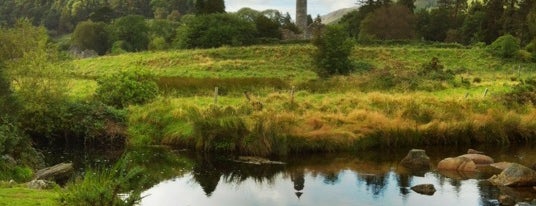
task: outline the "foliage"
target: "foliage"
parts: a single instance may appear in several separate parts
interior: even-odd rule
[[[158,93],[158,88],[155,81],[155,78],[147,72],[140,70],[135,71],[121,72],[118,74],[105,77],[98,80],[99,86],[96,92],[96,98],[106,104],[119,108],[123,108],[133,104],[141,104],[146,103],[154,99]]]
[[[163,37],[154,37],[150,42],[148,48],[150,50],[163,50],[167,49],[168,45]]]
[[[40,167],[43,163],[43,159],[42,154],[32,147],[32,143],[29,137],[22,132],[19,128],[8,121],[7,117],[2,115],[0,118],[0,155],[2,160],[0,163],[0,179],[6,181],[13,179],[18,182],[27,181],[31,179],[33,175],[31,168]]]
[[[107,206],[134,205],[138,204],[141,199],[141,194],[145,178],[143,174],[144,170],[139,167],[130,165],[128,154],[118,161],[112,168],[99,170],[91,169],[86,169],[83,179],[69,184],[67,186],[67,190],[60,194],[60,202],[65,205],[90,206],[90,205]],[[123,199],[121,195],[127,193],[127,196]]]
[[[515,57],[517,53],[520,48],[519,41],[518,39],[511,35],[505,35],[498,38],[489,46],[488,47],[489,52],[496,56],[504,58],[510,58]]]
[[[414,29],[415,25],[415,18],[413,14],[407,7],[400,5],[392,5],[390,6],[382,7],[369,14],[361,23],[359,37],[360,40],[367,39],[378,39],[382,40],[399,39],[411,39],[415,37],[415,33]]]
[[[281,37],[281,33],[279,29],[280,27],[279,22],[270,19],[263,15],[258,15],[255,19],[256,28],[258,33],[257,37],[264,38],[275,38],[280,39]]]
[[[111,27],[112,38],[113,42],[124,41],[125,45],[124,49],[127,51],[139,51],[146,50],[149,42],[148,27],[143,16],[131,15],[115,19]]]
[[[225,13],[225,7],[224,0],[196,0],[195,6],[196,8],[196,14],[206,14],[221,13]]]
[[[419,71],[419,75],[432,80],[439,80],[441,81],[450,80],[454,79],[454,75],[451,71],[447,71],[444,69],[444,65],[441,64],[439,59],[435,57],[433,57],[430,62],[423,64],[420,70]]]
[[[208,48],[219,47],[225,45],[235,46],[248,45],[254,43],[256,30],[254,24],[238,17],[233,14],[211,14],[207,15],[203,15],[185,19],[182,25],[179,27],[177,35],[176,44],[179,48]]]
[[[109,34],[106,28],[105,23],[99,22],[96,23],[91,21],[85,21],[79,23],[76,27],[72,35],[72,44],[83,50],[87,49],[96,51],[100,55],[105,54],[108,50],[110,45],[109,38]]]
[[[518,105],[523,105],[530,104],[535,105],[536,103],[536,78],[532,77],[519,84],[515,86],[514,86],[513,90],[501,96],[501,99],[505,105],[511,106]]]
[[[341,26],[328,26],[323,34],[319,35],[313,40],[313,44],[318,48],[314,55],[314,59],[318,76],[323,77],[328,77],[334,75],[347,75],[354,69],[352,63],[349,58],[353,45],[352,41],[348,37]]]

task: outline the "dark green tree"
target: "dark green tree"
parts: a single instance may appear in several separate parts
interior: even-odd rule
[[[97,22],[97,23],[90,21],[79,22],[72,35],[72,44],[83,50],[87,49],[96,51],[100,56],[106,53],[110,47],[109,34],[106,28],[106,24],[102,22]]]
[[[120,41],[124,41],[126,45],[124,49],[128,51],[139,51],[146,50],[149,42],[149,38],[148,33],[149,30],[146,24],[145,20],[143,16],[132,15],[119,18],[114,21],[111,29],[112,29],[113,42]]]
[[[369,14],[361,23],[361,30],[359,36],[360,40],[375,39],[383,40],[400,39],[413,39],[415,36],[415,17],[411,11],[406,6],[400,5],[391,5],[382,7]]]
[[[190,17],[183,17],[182,23],[177,32],[177,36],[174,42],[177,47],[182,48],[210,48],[219,47],[223,45],[236,46],[249,45],[255,42],[255,35],[256,33],[255,24],[247,21],[233,14],[209,14]]]
[[[325,30],[322,34],[318,34],[313,40],[313,43],[317,48],[313,56],[316,67],[316,72],[320,78],[326,78],[335,75],[346,75],[353,71],[352,61],[349,58],[353,47],[353,43],[349,38],[343,27],[339,25],[333,25],[331,26],[327,26]]]
[[[196,0],[195,9],[196,7],[196,14],[206,14],[221,13],[225,13],[225,5],[224,0]]]
[[[255,22],[258,35],[258,37],[265,38],[281,38],[281,33],[279,29],[280,27],[279,23],[272,20],[263,15],[260,15],[256,18]]]
[[[397,4],[404,6],[407,8],[413,13],[416,7],[415,4],[415,0],[398,0]]]

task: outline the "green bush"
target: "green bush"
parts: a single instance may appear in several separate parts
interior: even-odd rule
[[[444,69],[444,67],[441,63],[439,59],[435,57],[433,57],[430,62],[423,64],[418,72],[419,76],[425,77],[426,79],[443,81],[450,80],[454,79],[454,76],[453,72]]]
[[[113,43],[111,50],[111,54],[117,55],[126,53],[127,51],[125,50],[126,46],[125,42],[123,41],[117,41]]]
[[[318,76],[324,78],[335,75],[347,75],[354,69],[351,61],[349,58],[353,46],[353,42],[349,38],[342,26],[328,26],[323,34],[316,36],[313,42],[317,49],[313,56],[316,67],[316,72]]]
[[[123,108],[133,104],[142,104],[152,100],[158,95],[158,88],[155,77],[146,72],[139,70],[132,71],[122,72],[116,75],[113,75],[102,78],[97,81],[99,85],[96,92],[96,98],[104,103],[117,108]]]
[[[163,50],[167,49],[167,45],[168,46],[165,39],[162,37],[154,37],[149,44],[148,49],[151,50]]]
[[[112,38],[114,42],[119,41],[124,41],[125,45],[124,49],[127,51],[139,51],[146,50],[149,42],[149,35],[148,33],[149,29],[147,25],[143,16],[131,15],[115,19],[111,27]]]
[[[520,49],[519,40],[513,36],[509,34],[502,36],[498,38],[492,44],[488,46],[488,51],[494,55],[498,57],[505,58],[511,58],[516,56],[519,49]]]
[[[76,27],[72,35],[72,45],[78,46],[80,49],[85,50],[87,49],[96,51],[100,56],[106,53],[110,46],[109,39],[109,34],[106,28],[106,24],[102,22],[83,21],[79,23]]]
[[[253,44],[255,40],[256,29],[254,24],[243,19],[233,14],[212,14],[208,15],[203,15],[183,18],[183,24],[179,27],[175,41],[175,45],[179,48],[213,48],[225,45],[234,46],[240,46]]]
[[[39,109],[22,109],[20,122],[33,139],[39,143],[46,144],[52,143],[57,144],[63,143],[69,146],[111,145],[117,145],[122,146],[125,140],[124,133],[125,128],[124,124],[126,115],[125,111],[116,109],[96,101],[88,102],[84,102],[63,100],[50,103],[45,105]]]
[[[139,167],[130,166],[126,163],[130,160],[124,157],[111,168],[106,170],[96,170],[90,169],[86,170],[83,179],[69,184],[68,183],[66,191],[60,194],[60,201],[62,205],[91,206],[95,205],[102,206],[119,206],[134,205],[138,204],[141,199],[141,194],[145,178],[143,174],[144,170]],[[128,193],[127,197],[123,199],[120,194]]]
[[[526,80],[515,86],[512,91],[505,94],[501,96],[501,100],[503,101],[505,105],[509,106],[518,105],[532,104],[532,105],[536,104],[536,78],[533,77]]]

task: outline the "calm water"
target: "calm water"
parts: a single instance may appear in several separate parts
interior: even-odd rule
[[[535,198],[535,193],[532,188],[516,190],[491,186],[486,180],[491,174],[486,173],[472,174],[464,174],[456,173],[443,174],[433,171],[415,173],[409,172],[398,166],[398,162],[404,157],[408,150],[394,152],[378,151],[355,154],[310,155],[281,160],[287,165],[250,165],[231,161],[227,158],[216,158],[175,153],[191,162],[191,167],[174,177],[168,177],[157,183],[142,194],[145,198],[141,202],[142,206],[189,205],[306,205],[447,205],[498,205],[497,196],[505,192],[522,200]],[[528,165],[536,161],[536,151],[531,147],[498,149],[482,148],[497,161],[513,161]],[[465,149],[439,148],[426,149],[434,164],[443,158],[463,154]],[[433,184],[438,191],[432,196],[423,195],[412,191],[410,187],[419,184]]]

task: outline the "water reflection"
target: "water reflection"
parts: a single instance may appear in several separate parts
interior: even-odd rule
[[[528,194],[508,188],[496,188],[483,179],[487,178],[487,174],[438,173],[433,171],[408,171],[398,166],[398,162],[408,150],[386,155],[382,154],[353,154],[311,155],[303,157],[285,159],[286,165],[252,165],[234,162],[224,157],[217,159],[203,155],[186,155],[193,165],[192,169],[181,176],[162,181],[145,192],[141,205],[475,205],[490,206],[498,204],[497,200],[498,194],[507,193],[524,198]],[[426,196],[413,192],[409,188],[418,184],[434,184],[438,191],[432,196]],[[434,159],[440,159],[439,155],[446,157],[444,154],[429,154]],[[503,160],[518,157],[507,157]]]

